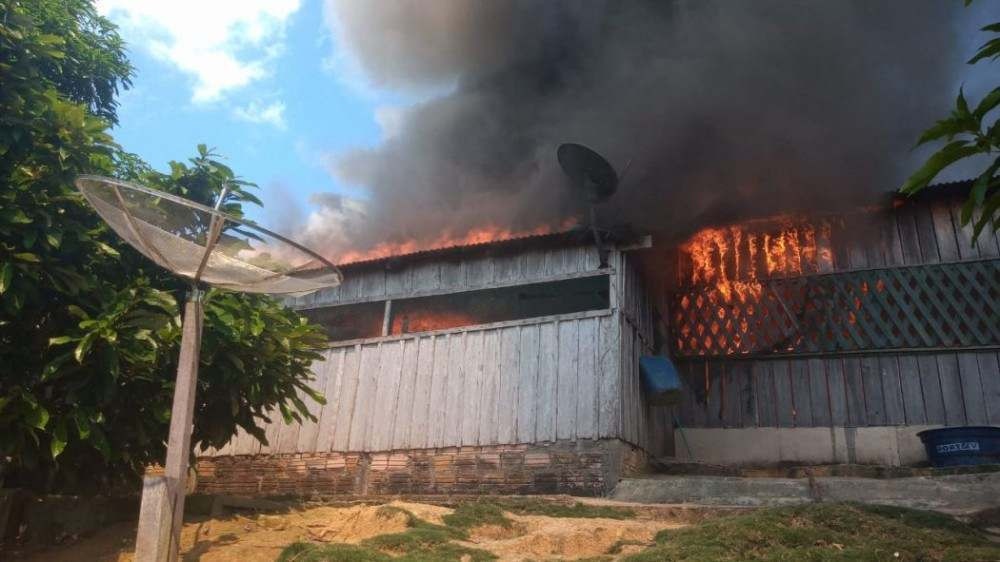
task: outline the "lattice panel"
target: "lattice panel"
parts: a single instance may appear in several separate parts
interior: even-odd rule
[[[1000,260],[993,260],[889,268],[769,280],[750,284],[688,288],[674,295],[671,312],[675,356],[756,355],[923,348],[956,348],[1000,345]]]

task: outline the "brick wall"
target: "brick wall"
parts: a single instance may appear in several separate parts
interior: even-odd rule
[[[198,489],[201,493],[243,495],[372,495],[405,494],[525,494],[560,493],[591,496],[606,494],[616,484],[619,475],[634,471],[644,457],[638,450],[617,440],[586,441],[412,450],[371,453],[344,453],[338,452],[245,456],[205,457],[197,459]]]

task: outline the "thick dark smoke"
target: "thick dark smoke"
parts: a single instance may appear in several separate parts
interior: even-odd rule
[[[833,208],[871,198],[896,187],[913,161],[909,151],[920,131],[942,115],[952,96],[961,59],[956,38],[962,3],[938,0],[588,1],[330,0],[325,8],[342,44],[350,48],[374,85],[394,89],[439,89],[444,94],[404,111],[399,132],[374,149],[352,151],[338,160],[337,171],[344,180],[367,187],[371,195],[363,210],[336,217],[356,225],[344,229],[355,248],[407,238],[434,239],[444,230],[459,233],[487,222],[525,229],[579,213],[581,203],[567,192],[555,160],[555,148],[564,141],[583,142],[605,155],[619,169],[632,160],[622,190],[602,209],[603,220],[680,236],[708,217],[750,217],[796,209]],[[315,241],[328,247],[344,243],[334,237]]]

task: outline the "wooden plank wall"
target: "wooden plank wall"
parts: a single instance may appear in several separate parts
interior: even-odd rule
[[[721,359],[678,359],[686,384],[679,418],[688,427],[807,427],[942,424],[1000,424],[1000,370],[997,349],[970,351],[944,351],[791,358]],[[996,234],[985,233],[974,247],[971,243],[971,228],[960,225],[961,198],[938,198],[906,203],[889,211],[845,215],[830,240],[836,272],[878,267],[1000,258],[1000,240]],[[681,277],[684,270],[681,259],[679,269]]]
[[[492,255],[486,255],[448,260],[432,260],[411,263],[391,270],[375,267],[346,276],[341,286],[319,291],[304,297],[287,299],[286,303],[293,308],[313,308],[333,305],[459,292],[502,285],[526,284],[569,275],[597,271],[600,265],[597,250],[592,246],[583,245]]]
[[[456,446],[471,446],[617,437],[622,425],[617,365],[616,315],[610,311],[577,314],[567,318],[506,326],[476,327],[447,332],[386,339],[329,349],[324,361],[314,364],[315,386],[328,398],[326,406],[315,405],[316,422],[285,425],[277,414],[265,430],[270,444],[262,447],[252,436],[240,433],[229,445],[208,455],[342,451],[381,451]]]
[[[621,435],[623,440],[642,447],[655,457],[671,454],[673,418],[673,408],[649,405],[642,390],[639,357],[656,353],[654,335],[656,319],[652,296],[648,292],[632,257],[626,253],[615,253],[615,270],[620,273],[615,277],[617,304],[620,312],[619,317],[622,393],[621,407],[623,424]]]
[[[884,354],[819,358],[736,360],[691,360],[678,364],[686,384],[680,409],[680,422],[687,427],[801,427],[915,425],[1000,425],[1000,353],[992,350],[909,354]]]

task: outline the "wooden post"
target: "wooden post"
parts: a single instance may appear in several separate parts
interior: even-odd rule
[[[193,415],[200,352],[203,315],[200,291],[193,290],[185,307],[182,338],[172,409],[164,477],[168,502],[173,512],[160,517],[149,516],[147,525],[140,524],[137,539],[136,562],[171,562],[178,559],[186,490],[186,480],[189,462],[191,436],[193,428]],[[144,482],[142,512],[157,513],[162,500],[155,496],[162,494],[162,487],[151,483],[148,487]],[[146,545],[161,543],[159,537],[168,536],[169,547],[145,550]],[[157,526],[168,525],[169,534]]]

